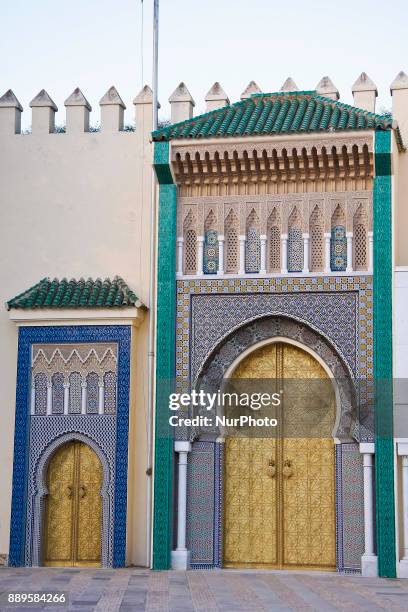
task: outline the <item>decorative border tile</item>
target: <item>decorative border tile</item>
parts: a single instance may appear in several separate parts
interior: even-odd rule
[[[337,527],[337,553],[338,571],[361,571],[361,557],[364,552],[364,517],[363,498],[364,494],[362,457],[357,443],[345,443],[336,446],[336,493]]]

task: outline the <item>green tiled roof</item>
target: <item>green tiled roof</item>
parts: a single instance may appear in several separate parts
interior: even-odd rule
[[[314,91],[303,91],[299,92],[283,92],[267,94],[254,94],[249,98],[191,119],[162,128],[153,132],[153,141],[189,138],[193,139],[204,138],[286,134],[298,134],[314,132],[374,129],[391,129],[393,118],[389,115],[378,115],[319,95]]]
[[[7,302],[7,310],[13,309],[68,308],[115,308],[135,306],[139,307],[143,305],[122,278],[116,276],[113,280],[107,279],[103,280],[99,278],[95,280],[90,278],[86,280],[82,278],[78,280],[56,279],[44,278],[35,285]]]

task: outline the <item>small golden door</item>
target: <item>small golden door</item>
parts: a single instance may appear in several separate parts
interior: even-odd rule
[[[46,498],[45,512],[43,557],[45,566],[101,566],[101,537],[102,509],[101,488],[103,479],[101,462],[92,448],[80,441],[72,441],[61,446],[52,457],[47,471],[47,482],[48,494]]]

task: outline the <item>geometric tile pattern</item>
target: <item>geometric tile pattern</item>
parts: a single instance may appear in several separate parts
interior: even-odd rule
[[[372,276],[345,277],[278,278],[260,279],[217,279],[179,280],[177,284],[177,315],[176,376],[179,381],[194,380],[208,356],[222,339],[238,327],[251,320],[262,316],[278,314],[290,316],[308,324],[328,338],[348,365],[355,378],[362,379],[371,378],[373,374],[372,363],[373,356],[372,347],[373,338],[372,325]]]
[[[362,457],[357,443],[344,443],[336,445],[337,457],[336,484],[337,504],[338,569],[342,571],[349,570],[361,570],[361,557],[364,552],[364,493]]]
[[[205,233],[204,247],[203,266],[203,270],[204,274],[215,274],[218,269],[218,235],[216,230],[207,230]]]
[[[347,264],[347,247],[346,230],[344,226],[336,226],[331,229],[330,254],[330,266],[332,271],[345,271]]]
[[[198,441],[193,446],[188,458],[188,480],[187,503],[187,548],[192,551],[191,561],[194,567],[214,566],[214,506],[215,502],[214,487],[215,459],[214,442]],[[208,495],[209,491],[213,493]]]
[[[10,532],[9,564],[13,566],[21,566],[25,564],[25,534],[27,521],[28,471],[30,447],[34,439],[30,440],[30,376],[32,345],[36,343],[90,343],[113,342],[118,343],[117,417],[105,417],[115,420],[116,426],[104,427],[103,436],[113,436],[115,463],[113,508],[111,512],[113,529],[112,562],[113,567],[123,567],[125,562],[126,534],[128,434],[129,412],[130,351],[131,332],[130,326],[124,325],[100,326],[75,325],[77,326],[44,326],[19,328],[18,360],[16,390],[16,406],[11,519]],[[86,428],[87,415],[59,417],[51,415],[47,417],[33,417],[33,421],[45,420],[50,424],[42,428],[41,436],[48,436],[47,431],[54,431],[54,441],[62,433],[68,432],[65,426],[71,421],[71,433],[78,432],[79,425],[71,420],[83,420],[83,427]],[[94,416],[94,428],[99,417]]]
[[[212,441],[198,440],[193,443],[188,459],[187,521],[187,547],[191,552],[191,569],[209,569],[215,567],[222,567],[223,517],[222,505],[223,501],[223,466],[224,444]]]
[[[259,230],[254,227],[249,227],[247,231],[245,253],[245,273],[255,273],[259,272],[260,268],[260,257],[261,253],[260,238]]]
[[[298,228],[290,228],[288,234],[288,257],[287,266],[288,272],[300,272],[303,267],[303,244],[302,231]]]

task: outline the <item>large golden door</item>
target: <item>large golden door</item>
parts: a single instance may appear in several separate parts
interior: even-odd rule
[[[48,495],[46,499],[44,539],[44,566],[99,566],[101,562],[101,542],[102,502],[100,494],[103,476],[101,462],[91,447],[79,441],[74,441],[62,445],[53,455],[48,468],[47,479]]]
[[[335,569],[335,478],[334,443],[331,434],[335,419],[335,400],[333,388],[324,369],[310,354],[298,347],[287,343],[273,343],[260,348],[242,360],[231,377],[243,379],[275,379],[277,389],[283,388],[282,403],[278,411],[279,431],[277,437],[233,437],[227,438],[225,445],[224,535],[224,567],[250,567]],[[315,415],[316,423],[310,423],[310,414]],[[308,437],[303,437],[307,429]]]

